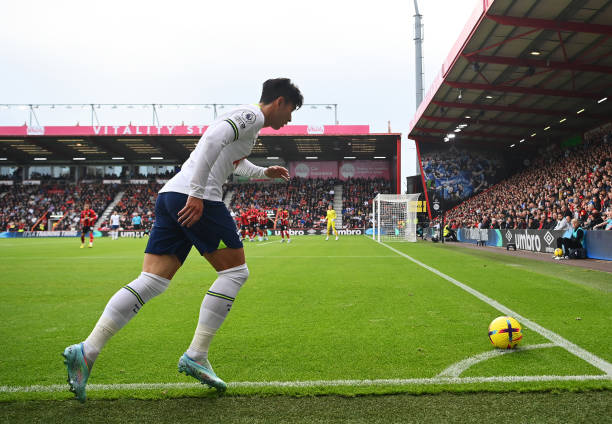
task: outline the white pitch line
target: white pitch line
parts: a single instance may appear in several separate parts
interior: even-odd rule
[[[555,333],[524,317],[493,299],[487,296],[459,281],[437,270],[384,243],[376,241],[378,243],[437,275],[476,297],[506,315],[512,316],[525,326],[533,330],[547,339],[594,366],[604,372],[608,377],[612,377],[612,364],[584,349]]]
[[[431,385],[454,384],[487,383],[545,382],[552,381],[593,381],[610,380],[610,376],[600,375],[572,375],[566,376],[550,375],[542,376],[509,376],[487,377],[444,377],[400,379],[344,380],[281,381],[243,382],[228,382],[228,388],[296,388],[354,386],[390,386]],[[87,386],[87,391],[130,390],[156,390],[201,388],[202,384],[196,383],[132,383],[130,384],[91,384]],[[68,385],[35,385],[31,386],[0,386],[0,393],[47,393],[68,391]]]
[[[558,347],[555,343],[546,343],[544,344],[528,345],[514,349],[496,349],[479,354],[460,361],[447,368],[437,375],[437,377],[458,377],[465,371],[472,366],[480,362],[499,356],[512,353],[543,348]]]

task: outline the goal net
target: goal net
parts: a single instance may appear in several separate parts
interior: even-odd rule
[[[378,194],[375,198],[373,204],[373,239],[379,241],[403,241],[416,242],[417,206],[420,193],[414,194]]]

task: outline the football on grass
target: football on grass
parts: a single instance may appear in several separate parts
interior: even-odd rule
[[[502,349],[510,349],[514,348],[519,344],[523,337],[521,326],[517,320],[508,316],[501,316],[494,319],[490,324],[488,330],[488,335],[491,342],[495,347]]]

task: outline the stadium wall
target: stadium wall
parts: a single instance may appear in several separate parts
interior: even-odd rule
[[[540,230],[474,229],[459,229],[457,232],[458,241],[463,242],[472,243],[483,242],[486,246],[507,247],[509,243],[514,243],[517,249],[552,254],[556,247],[556,241],[558,237],[570,237],[571,231]],[[585,241],[587,257],[593,259],[612,260],[612,231],[585,231]]]

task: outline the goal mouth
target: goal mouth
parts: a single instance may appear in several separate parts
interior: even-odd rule
[[[417,236],[416,232],[417,220],[418,200],[421,193],[407,194],[384,194],[378,193],[373,201],[373,210],[372,214],[373,220],[373,239],[379,241],[392,241],[417,242]]]

